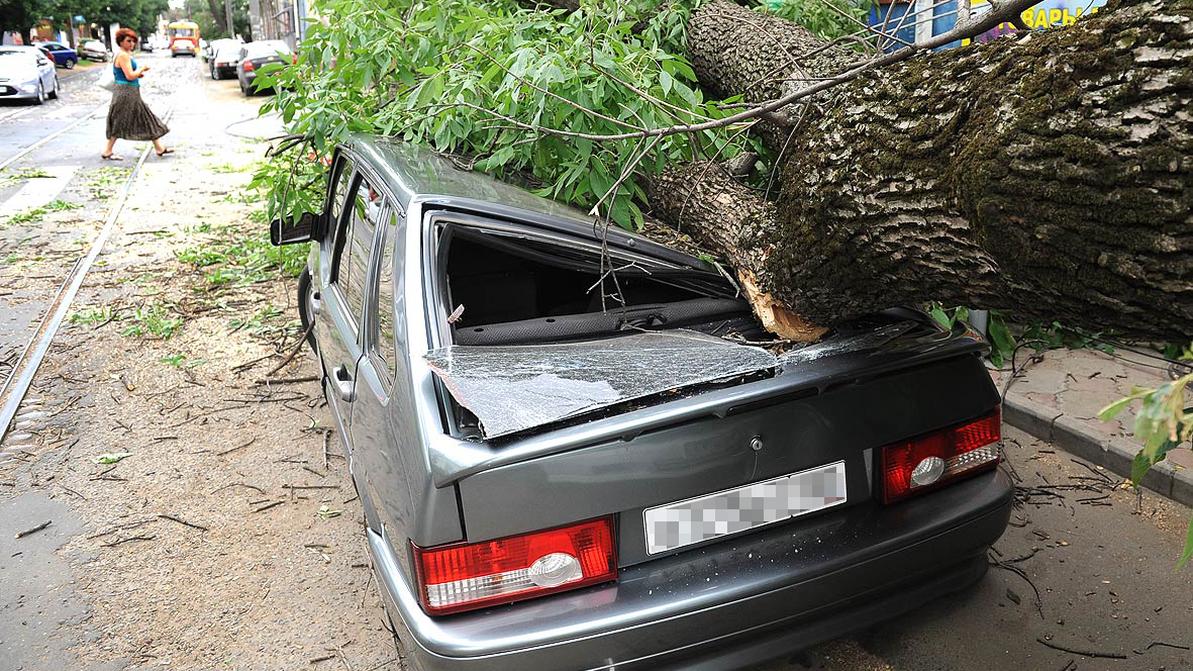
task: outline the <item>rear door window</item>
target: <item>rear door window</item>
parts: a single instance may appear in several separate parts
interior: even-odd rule
[[[380,367],[388,376],[388,380],[392,381],[396,374],[396,361],[394,323],[394,251],[399,228],[398,224],[400,215],[393,206],[387,212],[382,233],[382,250],[378,278],[377,305],[377,330],[374,353]]]
[[[384,203],[381,193],[374,188],[370,177],[362,175],[354,188],[350,208],[347,214],[336,281],[355,323],[360,323],[365,299],[366,277],[374,236]]]
[[[343,205],[347,196],[354,167],[353,160],[341,154],[338,164],[331,204],[330,217],[330,222],[338,222],[343,209]]]

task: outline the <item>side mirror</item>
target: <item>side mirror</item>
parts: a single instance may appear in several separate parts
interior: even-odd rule
[[[270,229],[271,243],[276,246],[307,242],[317,238],[321,236],[323,227],[323,216],[307,212],[301,215],[297,220],[291,219],[276,219],[271,222]]]

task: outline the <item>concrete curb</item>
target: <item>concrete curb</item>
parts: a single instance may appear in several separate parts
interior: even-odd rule
[[[1132,461],[1140,446],[1122,437],[1109,437],[1098,433],[1054,408],[1027,399],[1008,396],[1003,404],[1003,421],[1041,440],[1046,440],[1074,455],[1123,477],[1129,479]],[[1154,466],[1143,479],[1143,486],[1161,495],[1188,506],[1193,506],[1193,469],[1178,469],[1165,460]]]

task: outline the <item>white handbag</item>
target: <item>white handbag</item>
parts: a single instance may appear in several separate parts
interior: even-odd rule
[[[104,67],[104,69],[97,82],[97,86],[102,89],[109,92],[114,92],[117,85],[114,76],[112,66]]]

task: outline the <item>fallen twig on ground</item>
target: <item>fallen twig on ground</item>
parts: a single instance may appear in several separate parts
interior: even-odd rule
[[[288,355],[274,368],[267,372],[266,377],[270,377],[276,373],[292,361],[306,342],[306,340],[314,326],[313,320],[304,332]]]
[[[204,532],[210,531],[207,527],[188,522],[172,515],[166,514],[159,514],[158,517],[162,519],[169,520],[188,527]]]
[[[15,534],[15,539],[21,539],[44,530],[52,525],[52,520],[43,523],[35,527]]]
[[[226,455],[244,448],[249,446],[255,442],[256,438],[254,437],[245,443],[236,447],[226,450],[217,454],[217,456],[226,456]]]
[[[114,547],[128,542],[141,541],[150,541],[155,539],[156,535],[144,536],[139,535],[115,540],[109,543],[102,544],[102,547]]]
[[[1091,651],[1084,651],[1077,649],[1068,648],[1048,641],[1043,638],[1036,638],[1037,642],[1048,647],[1056,650],[1086,657],[1112,659],[1127,659],[1126,654],[1116,653],[1106,653]]]

